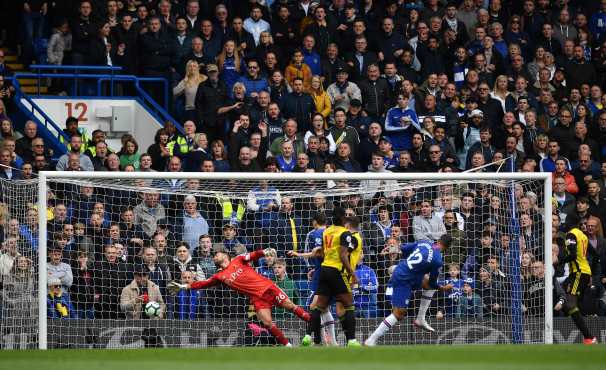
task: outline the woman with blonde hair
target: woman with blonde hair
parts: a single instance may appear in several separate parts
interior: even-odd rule
[[[311,82],[310,94],[314,101],[316,107],[316,111],[322,115],[326,120],[331,113],[332,108],[330,98],[326,91],[324,90],[320,76],[316,75],[312,77]]]
[[[503,111],[506,111],[506,99],[510,93],[507,88],[508,86],[508,80],[507,76],[503,75],[499,75],[495,80],[493,89],[491,93],[491,97],[499,101],[502,105]]]
[[[225,83],[228,89],[228,91],[232,89],[234,84],[238,81],[241,73],[241,58],[235,42],[234,40],[229,39],[225,43],[221,52],[217,57],[217,63],[220,73],[220,77]]]
[[[189,60],[186,65],[186,70],[185,77],[180,81],[178,85],[173,88],[173,93],[175,97],[183,95],[185,96],[185,106],[184,104],[185,111],[183,121],[191,120],[197,123],[198,121],[197,112],[195,106],[195,99],[199,84],[207,80],[207,76],[200,73],[200,65],[194,60]]]

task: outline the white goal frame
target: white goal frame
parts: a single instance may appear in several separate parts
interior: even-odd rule
[[[252,180],[309,181],[313,180],[324,181],[350,180],[354,181],[369,180],[426,181],[465,181],[498,180],[503,181],[528,180],[543,181],[544,201],[544,262],[546,267],[552,266],[552,237],[551,233],[552,223],[552,177],[551,173],[373,173],[369,172],[361,173],[223,173],[179,172],[94,172],[40,171],[38,179],[38,211],[39,226],[38,271],[38,348],[44,350],[48,349],[47,306],[46,298],[47,286],[47,212],[45,212],[47,204],[47,180],[54,179],[149,179],[189,179],[212,180]],[[552,309],[553,285],[550,269],[545,269],[544,344],[553,344],[553,313]]]

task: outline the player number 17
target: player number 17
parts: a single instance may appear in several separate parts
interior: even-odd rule
[[[409,256],[406,260],[409,269],[412,270],[414,265],[417,264],[421,262],[423,257],[419,249],[415,249]]]

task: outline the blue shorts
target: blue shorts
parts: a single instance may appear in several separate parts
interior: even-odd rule
[[[396,285],[392,285],[387,288],[388,290],[391,289],[391,297],[392,307],[399,308],[408,308],[413,289],[410,285],[406,284],[400,284]]]

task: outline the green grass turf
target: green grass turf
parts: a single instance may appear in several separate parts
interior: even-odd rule
[[[581,370],[606,369],[606,346],[558,345],[549,346],[539,345],[485,345],[471,346],[413,346],[356,348],[241,348],[116,350],[60,350],[38,351],[0,351],[0,369],[18,370],[22,369],[67,370],[117,370],[121,369],[136,370],[208,369],[215,370],[230,369],[253,370],[257,369],[304,370],[329,369],[366,370],[404,368],[408,370],[418,369],[427,370],[445,370],[546,369],[550,370],[569,369]]]

